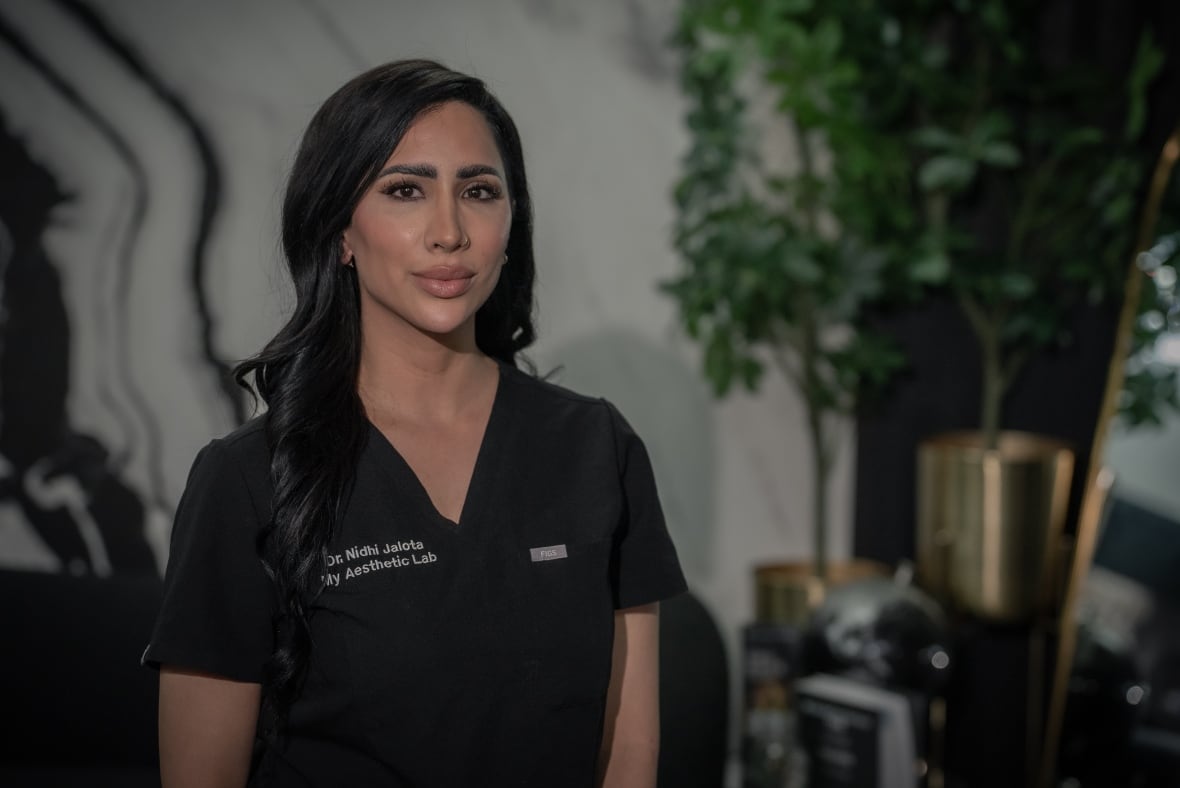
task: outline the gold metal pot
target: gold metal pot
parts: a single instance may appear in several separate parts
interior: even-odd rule
[[[801,625],[808,621],[812,612],[823,602],[826,587],[833,587],[865,577],[889,576],[889,568],[883,564],[865,559],[854,559],[847,561],[829,563],[827,585],[814,572],[814,566],[809,562],[792,562],[760,565],[754,568],[755,591],[755,622],[770,623]]]
[[[919,584],[946,603],[980,617],[1003,621],[1025,621],[1049,609],[1056,582],[1057,562],[1075,455],[1063,442],[1030,433],[1002,432],[997,450],[986,450],[980,432],[962,432],[940,435],[922,442],[918,449],[917,514],[917,572]]]

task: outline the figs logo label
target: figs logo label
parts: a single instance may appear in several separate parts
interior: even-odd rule
[[[560,544],[544,547],[536,547],[530,549],[530,557],[532,562],[538,562],[555,560],[567,558],[568,554],[567,549],[565,544]]]

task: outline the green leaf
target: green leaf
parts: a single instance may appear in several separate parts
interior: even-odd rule
[[[818,262],[813,258],[804,254],[797,254],[784,255],[782,262],[782,269],[791,279],[804,284],[813,284],[821,280],[823,272]]]
[[[944,128],[936,126],[922,126],[912,136],[912,140],[917,146],[934,150],[950,151],[964,146],[964,142],[961,137]]]
[[[715,393],[719,396],[724,396],[731,387],[734,373],[734,359],[735,347],[729,340],[727,333],[714,328],[705,345],[704,366],[704,371],[707,378],[713,385]]]
[[[970,144],[974,147],[980,147],[994,141],[1010,136],[1013,125],[1011,118],[1003,111],[992,111],[983,116],[971,130],[969,134]]]
[[[743,384],[747,390],[752,392],[757,390],[761,380],[764,370],[763,365],[754,359],[748,357],[741,360],[739,369]]]
[[[1000,292],[1006,297],[1014,299],[1021,299],[1031,297],[1036,291],[1036,283],[1034,279],[1026,274],[1015,272],[1009,272],[1001,275],[998,280]]]
[[[1163,65],[1167,56],[1155,43],[1150,30],[1145,30],[1141,37],[1134,62],[1127,83],[1127,90],[1130,100],[1124,131],[1124,138],[1129,141],[1134,141],[1142,134],[1148,112],[1147,100],[1148,88]]]
[[[1005,0],[986,0],[980,4],[981,17],[986,27],[998,33],[1006,34],[1009,23],[1009,14]]]
[[[950,53],[947,47],[941,43],[930,43],[923,48],[921,56],[921,65],[925,69],[936,71],[943,68],[948,62],[950,58]]]
[[[905,269],[911,281],[918,284],[927,285],[935,285],[940,284],[946,280],[950,272],[950,261],[947,255],[941,249],[918,256],[916,260]]]
[[[963,156],[951,155],[938,155],[932,157],[921,166],[918,176],[919,183],[922,189],[927,192],[944,190],[951,191],[960,191],[970,184],[976,173],[976,165],[974,161]]]
[[[838,18],[829,16],[822,19],[816,28],[813,37],[813,44],[818,55],[826,60],[833,58],[839,50],[843,39],[843,32],[841,24]]]
[[[1013,168],[1019,166],[1022,160],[1021,152],[1012,144],[1005,142],[992,142],[984,146],[979,154],[980,160],[989,165],[1004,168]]]

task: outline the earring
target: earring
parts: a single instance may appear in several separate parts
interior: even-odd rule
[[[355,268],[355,255],[352,255],[344,264],[344,266],[350,268]]]

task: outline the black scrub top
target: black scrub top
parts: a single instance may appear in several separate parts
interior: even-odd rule
[[[645,446],[614,407],[604,400],[583,397],[502,364],[499,385],[458,524],[440,515],[409,465],[373,426],[357,467],[354,488],[329,553],[325,588],[310,611],[313,640],[306,682],[291,711],[284,743],[261,748],[252,784],[284,786],[592,786],[610,675],[614,610],[666,599],[685,590],[685,582],[668,535]],[[270,514],[269,459],[262,422],[257,420],[203,448],[194,463],[174,524],[163,606],[143,662],[165,664],[258,683],[274,645],[275,595],[255,549],[256,534]]]

